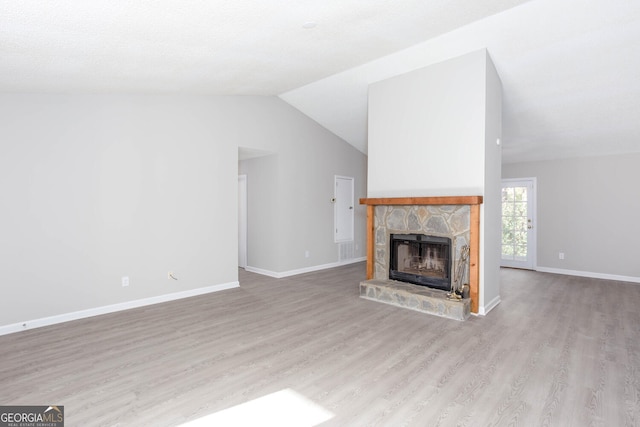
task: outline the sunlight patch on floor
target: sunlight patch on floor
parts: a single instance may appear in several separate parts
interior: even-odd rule
[[[291,389],[284,389],[270,394],[200,418],[183,424],[179,427],[226,426],[265,426],[292,427],[315,426],[333,418],[334,414]]]

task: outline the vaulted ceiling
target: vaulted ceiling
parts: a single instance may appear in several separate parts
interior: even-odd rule
[[[277,95],[365,153],[367,149],[367,87],[370,83],[486,47],[502,79],[504,95],[503,132],[503,158],[507,162],[640,151],[640,2],[628,0],[393,0],[298,0],[163,0],[149,1],[107,0],[0,1],[0,92],[221,94],[226,95]]]

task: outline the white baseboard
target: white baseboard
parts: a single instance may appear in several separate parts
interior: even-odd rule
[[[259,268],[249,266],[245,267],[245,270],[251,272],[275,278],[283,278],[306,273],[327,269],[333,268],[350,264],[366,261],[366,257],[362,257],[343,261],[315,266],[307,267],[300,269],[293,270],[282,272],[275,272]]]
[[[600,273],[581,271],[561,269],[542,267],[538,266],[535,271],[557,274],[576,276],[618,281],[631,282],[636,283],[640,283],[640,277],[628,276],[616,275]]]
[[[483,307],[479,307],[479,311],[478,315],[482,315],[483,316],[490,312],[493,309],[501,302],[500,296],[497,296],[487,304],[486,303]]]
[[[161,303],[224,290],[239,287],[239,281],[227,283],[168,294],[99,307],[68,313],[42,318],[30,320],[12,324],[0,326],[0,336],[17,332],[56,324],[125,310]]]

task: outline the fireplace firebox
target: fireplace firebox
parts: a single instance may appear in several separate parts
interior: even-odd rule
[[[389,278],[393,280],[397,280],[448,291],[451,287],[451,266],[452,262],[451,249],[451,239],[447,237],[435,236],[420,234],[391,234],[390,251]]]

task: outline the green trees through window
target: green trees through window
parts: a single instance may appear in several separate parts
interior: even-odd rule
[[[528,224],[527,191],[527,187],[507,187],[502,189],[502,259],[509,260],[523,261],[527,259],[527,230]]]

